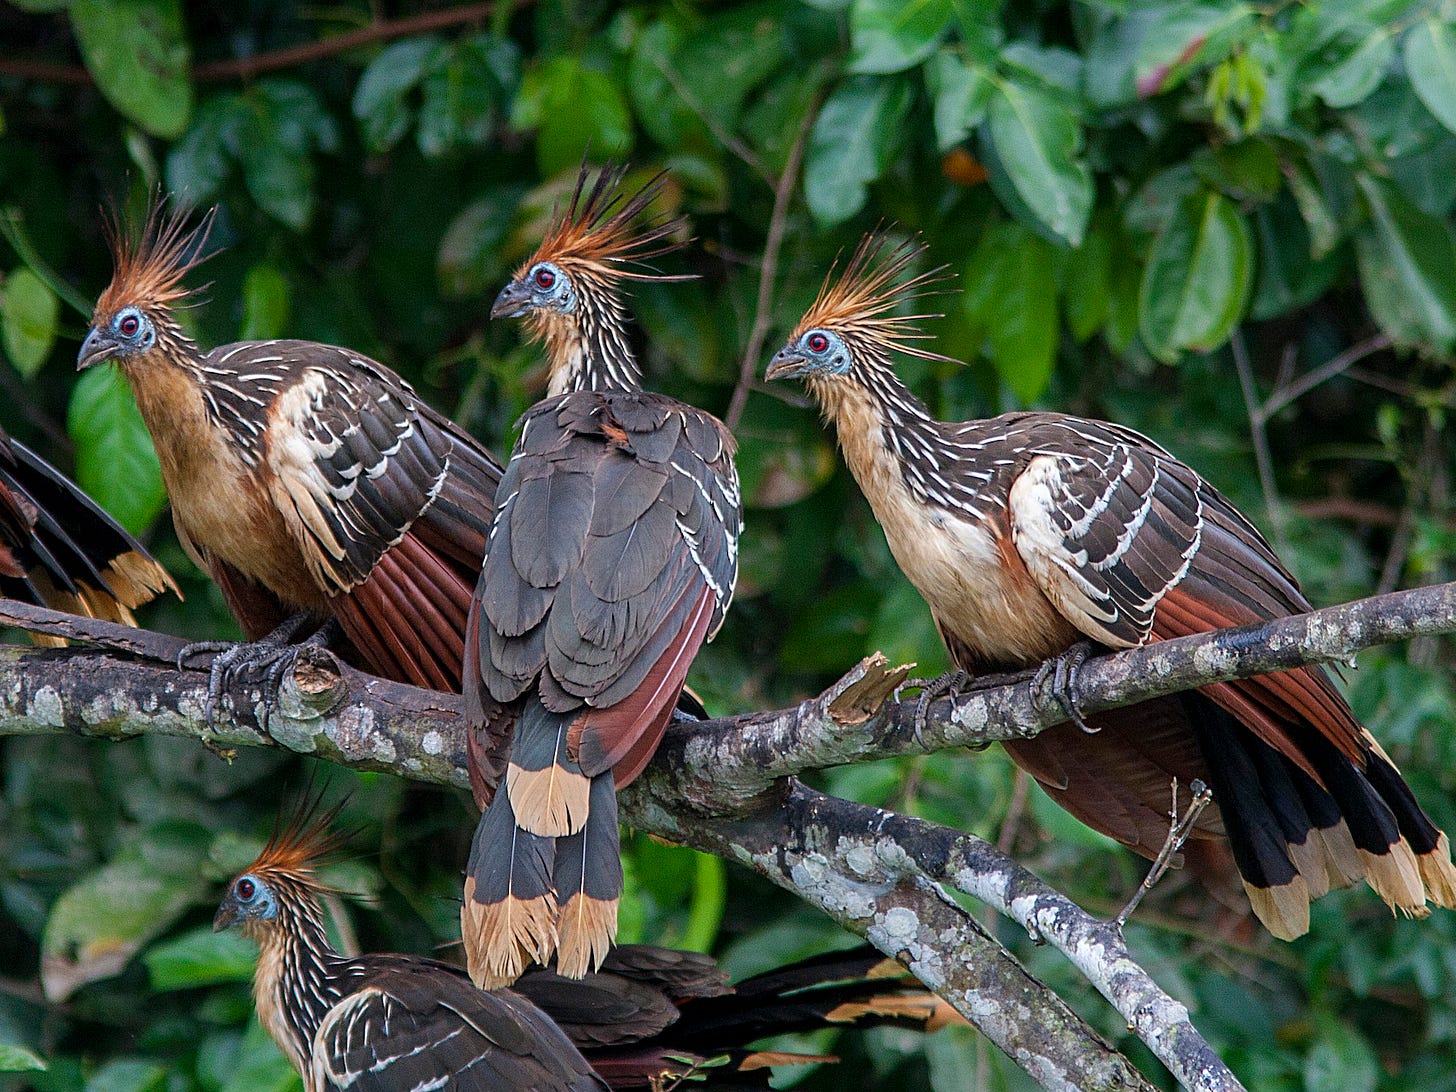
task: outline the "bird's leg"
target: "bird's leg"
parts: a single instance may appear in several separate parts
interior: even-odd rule
[[[1099,730],[1089,726],[1081,715],[1078,678],[1081,667],[1093,652],[1095,647],[1091,641],[1081,640],[1063,652],[1045,661],[1036,671],[1032,679],[1033,689],[1037,702],[1041,704],[1040,694],[1049,683],[1050,696],[1055,699],[1066,713],[1069,720],[1085,733],[1092,734]]]
[[[1168,834],[1145,879],[1112,923],[1119,932],[1145,896],[1167,871],[1173,857],[1182,847],[1191,834],[1198,819],[1212,799],[1212,791],[1202,780],[1194,779],[1190,785],[1192,797],[1186,812],[1180,817],[1178,811],[1178,785],[1175,777],[1172,782],[1172,806],[1169,813],[1170,825]]]
[[[966,670],[954,669],[934,678],[920,678],[908,679],[897,687],[892,694],[894,700],[899,701],[903,690],[916,688],[920,691],[916,704],[913,725],[913,738],[922,749],[929,750],[924,741],[923,734],[930,703],[940,697],[955,697],[971,678]]]
[[[178,652],[177,661],[179,669],[185,668],[186,662],[194,656],[208,654],[213,656],[209,669],[208,693],[204,708],[204,722],[210,730],[215,724],[217,707],[224,690],[235,677],[247,670],[267,671],[270,679],[294,650],[294,639],[304,628],[317,621],[316,616],[301,611],[290,617],[268,634],[253,642],[206,641],[190,643]],[[314,637],[330,628],[325,624]]]

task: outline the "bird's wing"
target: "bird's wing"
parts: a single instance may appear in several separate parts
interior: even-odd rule
[[[1134,431],[1095,422],[1055,418],[1032,427],[1024,445],[1025,463],[1009,491],[1008,512],[1015,548],[1034,580],[1060,612],[1085,635],[1113,647],[1125,647],[1300,613],[1311,609],[1296,583],[1249,521],[1191,469]],[[1205,691],[1275,748],[1314,774],[1300,747],[1288,737],[1288,724],[1312,723],[1350,759],[1363,766],[1370,742],[1322,670],[1303,669],[1208,687]]]
[[[736,545],[741,519],[731,440],[715,419],[671,399],[651,394],[578,392],[541,404],[527,415],[519,442],[502,482],[499,507],[476,600],[485,619],[477,645],[480,679],[496,700],[509,701],[536,684],[545,707],[560,713],[588,707],[572,728],[571,747],[589,777],[616,767],[618,784],[626,784],[651,755],[694,655],[725,614],[736,578]]]
[[[399,966],[375,971],[364,986],[331,1008],[315,1035],[312,1056],[314,1087],[369,1092],[405,1092],[446,1087],[464,1092],[509,1089],[572,1092],[604,1088],[585,1060],[557,1026],[529,1001],[509,991],[479,991],[460,974],[433,964],[410,965],[400,959]]]

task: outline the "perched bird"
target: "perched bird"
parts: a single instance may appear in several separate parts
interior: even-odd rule
[[[131,610],[165,591],[181,594],[170,576],[125,529],[61,472],[0,429],[0,595],[80,615],[135,625]]]
[[[467,635],[465,694],[467,724],[479,726],[497,703],[519,711],[504,784],[480,819],[467,868],[461,924],[472,978],[480,985],[512,983],[531,960],[545,964],[555,952],[560,973],[577,978],[603,959],[615,935],[617,902],[622,883],[615,791],[634,779],[654,753],[700,645],[718,631],[735,584],[741,512],[732,436],[716,418],[679,401],[640,389],[641,371],[626,340],[621,281],[654,276],[629,265],[664,251],[675,225],[658,221],[633,229],[662,183],[660,177],[625,202],[617,194],[620,171],[604,169],[588,191],[585,167],[569,209],[493,305],[494,316],[526,317],[548,350],[548,397],[527,411],[504,477]]]
[[[316,863],[344,841],[329,829],[339,807],[317,812],[317,802],[307,802],[289,821],[280,824],[258,858],[231,882],[214,920],[215,930],[237,925],[261,947],[253,988],[260,1021],[302,1077],[307,1091],[395,1092],[402,1089],[535,1090],[542,1092],[583,1092],[607,1087],[554,1021],[519,993],[479,991],[459,969],[428,959],[389,954],[346,956],[334,950],[324,930]]]
[[[99,299],[77,363],[81,370],[113,359],[127,378],[155,444],[180,539],[219,586],[249,641],[270,638],[276,648],[308,622],[335,621],[362,666],[379,675],[422,686],[459,691],[465,623],[488,532],[501,468],[480,443],[420,400],[407,383],[383,365],[344,348],[297,340],[239,342],[204,352],[184,333],[175,312],[192,295],[182,278],[201,261],[212,216],[189,231],[184,212],[157,204],[135,240],[114,225],[111,237],[116,272]]]
[[[215,929],[238,925],[261,946],[253,989],[261,1021],[303,1078],[308,1092],[445,1088],[551,1090],[661,1088],[688,1077],[694,1087],[768,1088],[769,1066],[834,1059],[749,1049],[748,1044],[766,1036],[821,1029],[891,1025],[929,1032],[962,1020],[950,1007],[873,950],[861,948],[806,960],[729,986],[714,961],[706,955],[636,944],[610,952],[599,973],[569,980],[546,968],[528,971],[513,990],[479,991],[461,968],[426,958],[392,954],[344,956],[333,949],[324,930],[317,865],[346,840],[330,830],[338,811],[308,799],[279,825],[258,858],[232,880],[215,918]]]
[[[917,316],[897,313],[936,279],[935,271],[902,279],[923,248],[870,236],[837,278],[833,273],[768,369],[768,379],[800,377],[836,427],[846,461],[866,496],[903,571],[927,601],[956,665],[968,672],[1029,668],[1074,650],[1083,639],[1114,650],[1307,611],[1311,606],[1257,529],[1197,473],[1143,436],[1118,425],[1044,412],[1020,412],[957,424],[937,422],[892,371],[892,353],[945,360],[922,346]],[[1413,917],[1428,914],[1427,902],[1456,907],[1456,885],[1447,836],[1428,820],[1393,764],[1319,667],[1224,683],[1059,725],[1031,739],[1004,744],[1011,757],[1077,819],[1152,858],[1167,836],[1170,781],[1204,780],[1218,805],[1203,812],[1194,837],[1225,835],[1254,911],[1272,933],[1287,940],[1307,932],[1310,899],[1363,878],[1391,907]]]

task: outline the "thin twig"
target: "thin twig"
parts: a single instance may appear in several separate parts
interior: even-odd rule
[[[654,63],[658,71],[687,106],[708,129],[714,138],[760,176],[767,185],[773,187],[775,182],[762,158],[745,143],[719,122],[695,96],[666,57],[654,56]]]
[[[1250,363],[1241,330],[1236,330],[1230,340],[1249,421],[1257,468],[1277,551],[1282,557],[1292,556],[1288,541],[1286,524],[1282,501],[1279,497],[1265,425]]]
[[[1196,779],[1190,785],[1192,798],[1188,808],[1180,819],[1178,812],[1178,783],[1175,777],[1172,782],[1172,802],[1169,831],[1164,843],[1142,883],[1113,921],[1114,926],[1120,932],[1136,908],[1169,869],[1173,857],[1182,847],[1192,832],[1199,817],[1212,800],[1212,791],[1203,781]]]
[[[196,83],[208,83],[244,80],[267,73],[291,68],[370,44],[486,20],[496,12],[497,3],[485,2],[428,12],[393,20],[381,20],[357,29],[312,42],[265,52],[249,57],[202,63],[193,67],[190,78]],[[37,82],[62,83],[83,85],[93,83],[94,79],[85,67],[21,59],[0,57],[0,76],[10,76]],[[515,7],[524,7],[533,0],[515,0]]]
[[[1344,373],[1357,363],[1369,356],[1391,347],[1392,341],[1386,334],[1379,334],[1348,348],[1320,367],[1285,385],[1276,388],[1264,402],[1258,411],[1262,422],[1266,422],[1281,410],[1321,384]]]
[[[777,268],[784,238],[791,199],[797,181],[808,136],[818,112],[818,100],[806,111],[775,187],[774,204],[765,242],[753,322],[740,369],[740,374],[724,419],[730,430],[736,429],[744,411],[748,394],[755,378],[773,315],[772,305]]]

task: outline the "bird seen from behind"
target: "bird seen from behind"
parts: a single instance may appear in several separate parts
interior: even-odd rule
[[[672,248],[673,221],[638,222],[663,184],[660,176],[626,200],[617,194],[622,172],[609,166],[592,178],[584,166],[570,206],[497,299],[492,315],[525,318],[548,354],[548,397],[528,411],[504,478],[467,636],[465,691],[467,723],[478,730],[498,703],[520,710],[505,779],[479,822],[467,870],[461,924],[471,975],[482,986],[508,985],[534,960],[577,978],[604,959],[614,937],[622,881],[615,791],[637,776],[657,747],[698,649],[720,627],[734,590],[741,511],[732,437],[717,419],[677,400],[641,390],[641,371],[627,341],[622,282],[658,276],[636,264]]]
[[[158,454],[179,537],[200,566],[215,579],[249,641],[272,637],[275,647],[307,623],[337,622],[357,663],[382,677],[458,693],[465,623],[488,532],[501,469],[480,443],[422,401],[404,380],[381,364],[348,349],[300,340],[248,341],[203,350],[184,332],[177,313],[193,294],[183,279],[203,258],[212,214],[190,229],[185,211],[158,201],[135,236],[112,224],[113,280],[99,298],[77,365],[83,370],[113,360],[129,382]]]
[[[838,276],[834,272],[769,367],[768,379],[800,378],[835,426],[847,464],[868,500],[902,571],[927,601],[956,666],[970,673],[1034,668],[1089,641],[1113,650],[1311,610],[1293,578],[1255,527],[1196,472],[1148,439],[1120,425],[1045,412],[1017,412],[960,423],[938,422],[895,374],[893,354],[945,361],[926,347],[911,302],[933,287],[939,273],[911,273],[923,247],[867,237]],[[1254,911],[1270,932],[1287,940],[1308,931],[1310,899],[1363,878],[1391,907],[1409,916],[1426,916],[1429,904],[1456,907],[1456,885],[1447,836],[1432,824],[1391,761],[1320,667],[1309,667],[1202,688],[1081,719],[1070,701],[1073,720],[1004,747],[1071,815],[1150,858],[1167,836],[1171,781],[1210,785],[1216,806],[1204,811],[1192,835],[1203,840],[1225,835]]]

